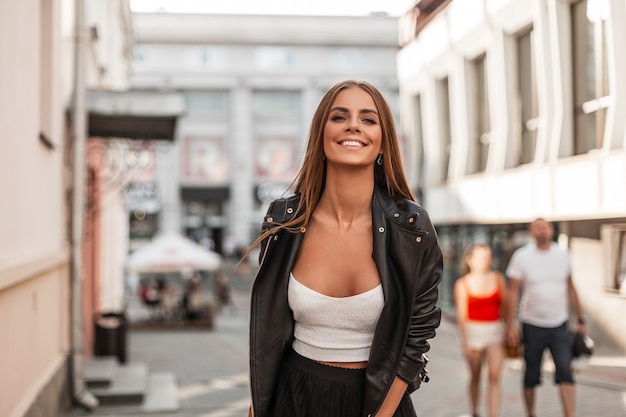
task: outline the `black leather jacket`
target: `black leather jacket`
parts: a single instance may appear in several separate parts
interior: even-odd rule
[[[442,272],[442,258],[435,231],[425,210],[416,203],[404,198],[393,199],[377,186],[372,199],[373,255],[383,287],[385,304],[375,331],[367,367],[363,409],[363,416],[375,416],[396,375],[409,384],[409,392],[416,390],[425,376],[425,354],[430,346],[427,340],[434,337],[441,318],[441,311],[436,305]],[[293,339],[294,321],[287,299],[288,280],[306,230],[303,226],[298,234],[280,229],[261,243],[260,266],[251,291],[250,340],[250,377],[253,409],[255,417],[269,417],[268,410],[284,353],[290,349]],[[281,224],[294,217],[299,197],[295,195],[272,202],[269,208],[262,229],[267,231],[272,225]]]

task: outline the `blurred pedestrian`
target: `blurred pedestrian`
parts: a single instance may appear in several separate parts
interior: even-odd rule
[[[553,240],[554,232],[553,225],[541,217],[531,223],[529,230],[533,242],[517,250],[513,255],[505,273],[510,279],[510,308],[507,320],[507,342],[511,345],[516,345],[519,340],[518,326],[514,323],[521,287],[523,291],[519,314],[519,320],[521,324],[525,366],[523,385],[524,401],[528,417],[535,417],[535,389],[541,382],[541,368],[544,349],[549,349],[555,365],[554,382],[559,385],[559,389],[564,417],[575,417],[575,388],[571,365],[573,345],[568,326],[568,299],[577,318],[576,331],[585,335],[585,320],[571,276],[571,267],[568,251],[559,248]]]
[[[457,320],[462,350],[469,367],[470,374],[468,389],[472,417],[479,417],[481,377],[482,366],[486,362],[488,370],[488,389],[486,399],[489,417],[498,417],[500,408],[501,394],[500,380],[504,358],[504,344],[505,330],[503,322],[506,296],[506,284],[502,274],[491,269],[492,261],[492,252],[488,245],[472,245],[465,252],[465,274],[455,283],[454,292]]]
[[[181,302],[183,313],[185,320],[196,321],[206,318],[208,303],[204,295],[204,292],[201,285],[202,279],[200,274],[196,271],[185,283],[184,293]]]
[[[367,82],[345,81],[335,85],[326,92],[313,117],[303,164],[295,182],[295,195],[274,201],[269,207],[257,245],[261,244],[260,267],[252,288],[250,330],[250,371],[252,399],[250,414],[256,417],[306,417],[416,416],[410,395],[425,379],[426,352],[440,322],[441,313],[436,304],[442,271],[442,259],[435,231],[426,212],[416,203],[403,174],[399,144],[390,107],[377,89]]]
[[[236,308],[233,302],[232,297],[232,289],[229,278],[223,273],[219,273],[215,279],[215,290],[217,297],[219,309],[230,307],[232,313],[236,313]]]

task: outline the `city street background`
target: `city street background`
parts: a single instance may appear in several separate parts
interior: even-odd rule
[[[89,413],[76,409],[68,417],[86,416],[109,417],[121,416],[128,417],[245,417],[249,405],[248,370],[248,299],[251,277],[234,277],[233,281],[233,306],[227,306],[217,316],[213,330],[131,330],[129,336],[129,356],[131,361],[147,363],[151,371],[175,372],[178,387],[177,394],[180,401],[180,410],[174,413],[148,413],[139,411],[139,406],[106,406]],[[431,347],[429,368],[431,380],[412,395],[418,417],[469,417],[466,391],[467,369],[460,352],[456,328],[449,315],[445,314]],[[599,346],[589,368],[577,374],[577,415],[588,417],[613,417],[626,416],[626,358],[611,349]],[[524,417],[521,393],[521,361],[507,359],[502,377],[502,417]],[[557,388],[552,383],[552,375],[548,366],[544,373],[542,386],[537,390],[537,411],[539,417],[562,417]],[[129,314],[141,314],[141,305],[130,297]]]

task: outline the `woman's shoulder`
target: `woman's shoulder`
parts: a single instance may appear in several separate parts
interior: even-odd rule
[[[392,196],[379,189],[377,193],[379,202],[383,211],[388,218],[402,226],[417,230],[429,232],[435,232],[427,211],[417,202],[403,196]]]
[[[291,219],[297,215],[297,211],[302,208],[299,207],[300,201],[300,193],[291,194],[291,195],[279,198],[271,202],[268,208],[265,218],[265,222],[276,223],[282,223]]]

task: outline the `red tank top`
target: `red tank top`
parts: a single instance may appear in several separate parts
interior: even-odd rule
[[[482,321],[495,321],[500,319],[501,292],[499,286],[492,294],[485,296],[478,296],[472,295],[466,285],[466,289],[468,302],[467,311],[467,317],[469,320]]]

